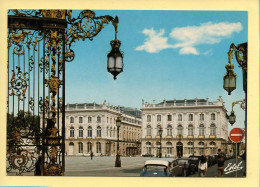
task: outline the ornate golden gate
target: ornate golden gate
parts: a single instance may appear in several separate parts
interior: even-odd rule
[[[82,11],[77,18],[72,18],[72,10],[10,10],[8,17],[8,65],[7,69],[8,73],[7,123],[7,172],[15,172],[18,176],[25,172],[34,172],[35,175],[64,175],[65,167],[65,62],[74,60],[74,52],[71,48],[71,44],[78,40],[92,39],[103,29],[104,25],[110,22],[114,25],[116,34],[117,30],[118,17],[105,16],[96,17],[94,12],[89,10]],[[119,52],[120,41],[116,39],[111,44],[117,43],[116,47]],[[115,72],[116,75],[121,72]]]

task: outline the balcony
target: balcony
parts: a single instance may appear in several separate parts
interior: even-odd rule
[[[215,134],[214,136],[209,136],[209,138],[216,138]]]
[[[198,136],[199,139],[204,139],[206,137],[204,136]]]
[[[173,136],[166,136],[167,139],[173,138]]]
[[[152,138],[152,136],[145,136],[145,138]]]
[[[190,135],[186,137],[189,139],[194,138],[193,134],[191,137]]]

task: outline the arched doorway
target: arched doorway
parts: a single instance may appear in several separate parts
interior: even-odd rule
[[[182,142],[178,142],[177,141],[176,146],[177,157],[182,157],[183,155],[183,143]]]
[[[74,155],[74,144],[75,143],[71,142],[69,144],[69,151],[68,155]]]

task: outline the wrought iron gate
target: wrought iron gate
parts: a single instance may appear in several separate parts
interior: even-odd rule
[[[8,16],[8,98],[7,117],[8,121],[7,126],[7,159],[8,163],[7,172],[13,170],[17,170],[17,174],[20,175],[24,172],[34,171],[36,175],[62,175],[64,172],[64,156],[65,111],[65,57],[65,28],[68,26],[65,20],[65,10],[53,12],[42,11],[42,18],[34,17],[35,12],[32,10],[25,13],[33,16],[25,18],[23,13]]]
[[[8,20],[8,42],[7,95],[7,172],[13,171],[20,175],[25,172],[34,172],[35,175],[63,175],[65,170],[65,61],[69,62],[74,59],[74,52],[71,48],[71,44],[79,40],[83,40],[87,39],[92,40],[103,29],[105,24],[112,23],[117,34],[117,29],[118,17],[114,18],[108,15],[96,17],[95,12],[88,10],[81,11],[77,18],[72,18],[72,10],[19,10],[15,9],[9,11]],[[115,40],[111,40],[112,51],[117,52],[111,56],[122,57],[119,48],[120,41],[116,39],[115,33]],[[108,71],[115,76],[123,70],[121,68],[119,72]]]

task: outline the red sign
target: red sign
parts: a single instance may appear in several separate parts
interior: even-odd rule
[[[230,132],[229,136],[231,141],[235,143],[237,143],[241,141],[244,137],[244,133],[242,129],[238,128],[233,128]]]

